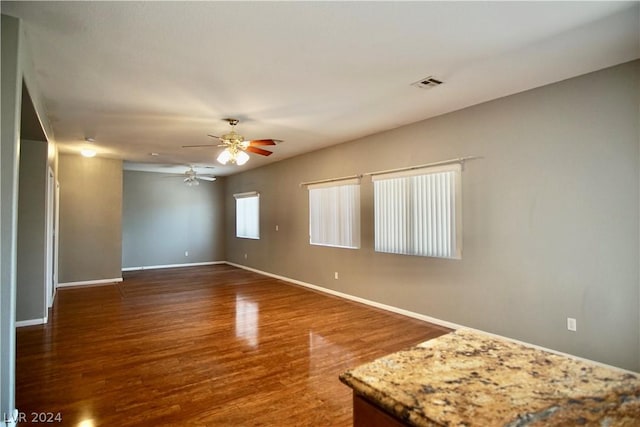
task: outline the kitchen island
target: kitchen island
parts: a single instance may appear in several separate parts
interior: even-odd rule
[[[633,373],[553,353],[467,329],[461,329],[423,343],[413,348],[386,356],[343,373],[339,379],[354,390],[354,426],[482,426],[532,427],[537,426],[640,426],[640,376]]]

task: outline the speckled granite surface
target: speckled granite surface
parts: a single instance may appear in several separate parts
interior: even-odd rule
[[[339,378],[358,394],[410,425],[421,426],[503,426],[507,427],[560,426],[640,426],[640,376],[532,348],[465,329],[457,331],[423,343],[411,349],[392,354],[343,373]]]

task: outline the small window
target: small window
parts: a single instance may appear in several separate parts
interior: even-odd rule
[[[460,259],[462,250],[461,182],[461,164],[449,165],[373,176],[374,194],[375,251],[399,254]]]
[[[360,247],[360,191],[359,178],[308,185],[309,194],[310,232],[310,244],[317,245],[356,249]]]
[[[236,199],[236,237],[254,239],[259,239],[259,193],[255,192],[249,192],[243,193],[234,194],[234,198]]]

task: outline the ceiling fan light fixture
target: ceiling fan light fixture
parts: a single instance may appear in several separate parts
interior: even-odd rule
[[[222,164],[225,165],[230,161],[233,159],[232,153],[227,149],[224,149],[217,158],[217,161]]]
[[[239,165],[243,165],[250,159],[249,155],[245,152],[239,149],[233,149],[232,147],[228,147],[221,152],[217,158],[217,161],[224,165],[230,162]]]
[[[249,159],[249,155],[245,152],[243,151],[239,151],[236,156],[236,164],[240,165],[240,166],[245,164]]]
[[[264,156],[268,156],[274,153],[259,147],[262,146],[275,146],[276,142],[282,142],[282,140],[268,139],[245,140],[243,136],[235,132],[233,128],[238,123],[238,119],[224,119],[230,124],[232,128],[230,132],[222,135],[221,137],[209,133],[208,136],[220,141],[219,147],[226,147],[221,151],[217,157],[217,161],[223,165],[232,164],[243,165],[251,158],[247,152]],[[210,143],[205,145],[183,145],[182,148],[211,147]]]

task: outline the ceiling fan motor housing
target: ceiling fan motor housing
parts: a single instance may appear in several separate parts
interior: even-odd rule
[[[244,146],[244,137],[233,130],[232,131],[228,133],[223,135],[222,138],[223,143],[233,146],[241,145]],[[248,147],[248,142],[247,145]]]

